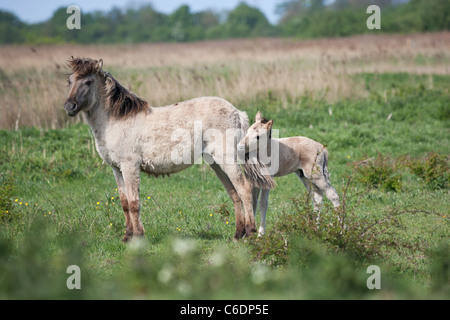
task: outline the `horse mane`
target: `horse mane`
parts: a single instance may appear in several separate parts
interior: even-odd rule
[[[106,102],[105,106],[112,116],[116,118],[124,118],[133,115],[135,115],[143,111],[148,111],[149,107],[148,103],[137,96],[132,92],[127,89],[123,86],[107,72],[102,72],[105,77]]]
[[[143,111],[147,111],[150,109],[148,103],[140,98],[135,94],[124,87],[109,73],[102,70],[102,61],[86,58],[75,58],[72,56],[67,65],[71,68],[73,74],[74,74],[78,77],[84,77],[91,74],[98,74],[105,78],[105,108],[114,118],[125,118],[132,115],[135,115]]]
[[[71,68],[72,72],[72,74],[76,74],[77,77],[84,77],[90,74],[98,73],[98,69],[97,65],[99,61],[88,58],[74,58],[73,55],[69,61],[68,59],[67,65]]]

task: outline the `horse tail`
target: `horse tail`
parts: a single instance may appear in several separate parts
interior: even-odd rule
[[[240,133],[239,140],[243,138],[241,137],[244,137],[249,127],[249,119],[247,113],[242,111],[238,110],[238,114],[240,126]]]
[[[323,164],[323,173],[327,182],[330,182],[330,174],[328,170],[328,152],[326,147],[324,147],[323,150],[323,155],[324,159]]]
[[[245,175],[251,182],[253,186],[263,189],[274,189],[276,185],[274,180],[268,170],[266,165],[260,162],[258,158],[254,158],[248,159],[246,158],[241,165],[242,168]],[[238,142],[244,137],[249,127],[249,121],[247,113],[239,110],[240,135],[238,138]]]

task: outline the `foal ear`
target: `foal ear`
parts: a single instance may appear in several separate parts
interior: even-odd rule
[[[98,60],[95,66],[95,70],[98,72],[102,71],[103,61],[101,58],[100,60]]]
[[[260,111],[258,111],[255,117],[255,122],[261,122],[263,118]]]
[[[267,130],[271,130],[273,124],[273,120],[272,119],[270,120],[266,123],[266,128]]]

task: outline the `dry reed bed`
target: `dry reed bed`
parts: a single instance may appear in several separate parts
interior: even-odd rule
[[[72,121],[65,116],[62,106],[67,94],[66,82],[67,68],[64,62],[71,56],[82,56],[103,59],[105,68],[124,84],[155,106],[169,104],[184,99],[206,95],[217,95],[225,98],[245,110],[241,102],[250,101],[270,92],[286,104],[288,99],[300,96],[307,92],[315,97],[322,97],[329,100],[338,100],[346,97],[365,94],[364,87],[350,81],[349,75],[362,72],[404,72],[424,74],[450,74],[450,32],[427,34],[366,36],[358,36],[346,38],[311,40],[269,39],[214,41],[182,44],[152,44],[85,46],[73,45],[45,46],[0,46],[0,128],[17,128],[21,126],[38,126],[44,128],[56,128],[65,126]]]

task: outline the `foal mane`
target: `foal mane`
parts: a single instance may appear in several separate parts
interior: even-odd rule
[[[266,124],[271,120],[265,119],[267,118],[262,118],[261,121],[262,124]],[[269,132],[268,138],[271,139],[272,137],[272,129],[270,129]]]
[[[77,58],[71,57],[71,60],[68,61],[68,65],[76,76],[81,78],[91,74],[97,74],[105,79],[105,108],[109,113],[112,116],[119,119],[129,117],[127,116],[135,115],[141,112],[150,110],[148,103],[140,98],[135,94],[124,87],[109,73],[102,70],[102,60],[95,60],[88,58]]]

